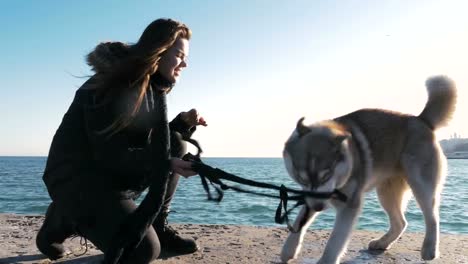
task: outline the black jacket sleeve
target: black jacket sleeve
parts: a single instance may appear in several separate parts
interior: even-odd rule
[[[181,114],[178,114],[169,124],[170,130],[176,132],[180,133],[180,134],[188,137],[189,139],[196,130],[196,126],[190,127],[186,124],[186,122],[182,120]]]

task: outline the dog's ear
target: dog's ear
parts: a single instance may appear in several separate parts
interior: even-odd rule
[[[303,120],[304,122],[305,117],[303,117],[299,119],[296,126],[296,130],[298,133],[300,137],[301,137],[306,134],[310,132],[310,128],[304,125]]]

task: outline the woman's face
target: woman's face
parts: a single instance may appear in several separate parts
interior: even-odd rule
[[[188,39],[178,38],[172,46],[162,55],[158,66],[158,70],[161,75],[166,78],[169,82],[173,83],[177,82],[180,76],[182,69],[187,66],[186,60],[188,55],[189,49],[189,44]]]

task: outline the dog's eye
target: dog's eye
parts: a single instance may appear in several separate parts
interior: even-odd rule
[[[327,169],[323,169],[321,172],[323,176],[324,174],[324,176],[329,174],[331,172],[331,168],[325,168]]]
[[[319,175],[318,173],[320,183],[324,183],[329,180],[332,174],[333,169],[331,168],[327,168],[320,170]]]
[[[331,168],[326,168],[321,170],[320,170],[319,174],[319,178],[322,179],[323,179],[327,178],[331,171]]]

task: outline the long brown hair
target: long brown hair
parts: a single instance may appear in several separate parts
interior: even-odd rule
[[[171,47],[178,38],[191,39],[191,30],[183,23],[170,19],[157,19],[148,25],[140,37],[137,43],[131,45],[120,42],[106,42],[98,44],[94,50],[88,54],[86,59],[88,63],[96,73],[94,77],[94,81],[91,88],[98,89],[98,93],[107,99],[111,100],[125,92],[130,91],[134,91],[137,97],[129,112],[124,112],[114,120],[112,124],[99,132],[107,134],[114,134],[128,126],[139,110],[146,92],[149,86],[150,76],[156,72],[158,68],[159,61],[164,52]],[[163,92],[169,92],[169,90]]]

